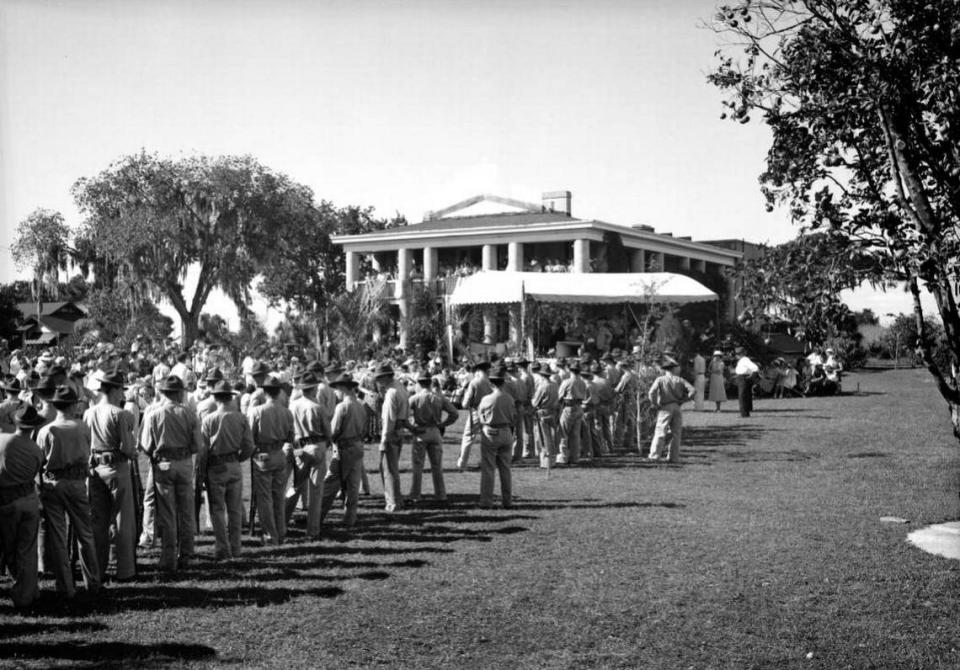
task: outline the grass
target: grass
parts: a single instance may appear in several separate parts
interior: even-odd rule
[[[0,602],[0,666],[9,667],[175,666],[460,668],[960,668],[960,564],[924,553],[904,542],[911,529],[957,517],[957,448],[933,384],[919,369],[848,374],[843,385],[862,393],[840,397],[757,401],[754,416],[742,420],[729,402],[721,414],[688,412],[681,465],[646,464],[636,455],[616,455],[593,467],[545,472],[528,463],[513,470],[518,502],[511,511],[477,509],[478,473],[454,470],[459,432],[450,433],[445,458],[450,507],[422,506],[387,516],[376,498],[362,502],[361,525],[351,536],[332,524],[320,543],[298,539],[272,550],[248,544],[246,557],[227,566],[204,560],[175,582],[155,577],[156,551],[145,553],[141,581],[108,587],[100,601],[63,607],[48,590],[36,612],[22,617]],[[198,545],[201,554],[212,556],[211,538],[205,534]],[[907,518],[908,524],[881,523],[886,515]],[[366,462],[372,470],[377,455],[370,449]]]

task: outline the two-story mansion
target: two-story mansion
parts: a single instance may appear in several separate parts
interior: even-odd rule
[[[346,257],[346,287],[352,291],[360,279],[360,258],[366,256],[375,271],[392,279],[389,288],[401,316],[408,314],[411,281],[432,285],[439,296],[446,293],[453,287],[453,278],[481,270],[589,272],[674,272],[698,278],[704,283],[723,286],[728,299],[719,309],[731,317],[735,315],[734,288],[724,271],[735,266],[744,254],[737,241],[699,242],[657,231],[646,225],[625,226],[597,220],[575,218],[572,213],[570,191],[545,192],[539,205],[491,195],[479,195],[436,212],[428,212],[421,223],[364,234],[333,237],[333,243],[343,247]],[[485,334],[493,333],[493,323],[485,323]],[[401,328],[400,341],[404,345],[406,337]]]

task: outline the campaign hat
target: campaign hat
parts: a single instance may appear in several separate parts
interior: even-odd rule
[[[232,386],[228,380],[222,379],[215,382],[211,388],[211,395],[215,397],[222,396],[232,396],[237,395],[240,393],[234,390]]]
[[[101,386],[110,386],[123,388],[127,388],[123,375],[117,370],[115,369],[109,372],[105,371],[98,372],[95,378]]]
[[[333,387],[346,386],[353,388],[357,388],[358,384],[348,373],[341,373],[340,375],[328,382],[329,386]]]
[[[2,383],[2,388],[9,393],[19,393],[22,389],[20,381],[18,377],[14,377]]]
[[[217,367],[215,367],[205,373],[204,382],[209,383],[213,382],[214,383],[224,379],[224,373]]]
[[[599,359],[603,362],[615,362],[616,359],[614,357],[610,352],[607,352]]]
[[[37,392],[46,392],[50,393],[55,392],[57,385],[52,375],[43,375],[34,388]]]
[[[421,371],[416,380],[419,383],[429,385],[433,383],[433,377],[429,373],[425,371]]]
[[[261,361],[257,361],[253,366],[250,373],[251,376],[268,375],[271,371],[270,367]]]
[[[269,373],[260,386],[265,389],[279,389],[283,387],[283,384],[279,377]]]
[[[395,373],[393,367],[388,363],[384,363],[377,366],[374,373],[374,378],[377,378],[389,376],[393,377]]]
[[[63,385],[57,387],[50,402],[57,404],[69,405],[79,401],[79,396],[75,390],[69,386]]]
[[[305,365],[304,370],[307,371],[312,372],[318,375],[324,373],[324,367],[322,363],[318,360],[309,360]]]
[[[575,361],[569,366],[569,370],[571,373],[575,373],[579,374],[581,371],[581,367],[579,361]]]
[[[43,416],[38,413],[33,405],[28,403],[23,403],[14,413],[12,417],[14,423],[19,426],[24,427],[37,427],[43,425],[46,420]]]
[[[174,392],[183,391],[185,388],[183,381],[178,375],[169,375],[161,381],[157,389],[162,392]]]
[[[516,362],[517,366],[522,368],[530,365],[530,361],[528,361],[525,357],[521,356]]]
[[[474,370],[490,371],[491,367],[491,363],[488,361],[479,361],[473,366]]]
[[[308,371],[296,377],[295,388],[302,390],[319,386],[319,381],[316,375],[312,371]]]
[[[541,366],[539,362],[533,362],[530,366],[530,371],[536,373],[541,371]]]
[[[667,355],[664,355],[659,366],[664,369],[670,369],[674,368],[679,367],[679,363],[671,356]]]
[[[332,362],[323,369],[323,374],[329,377],[334,376],[341,374],[344,370],[343,366],[337,362]]]
[[[506,374],[506,368],[502,365],[498,365],[498,366],[490,370],[488,377],[492,381],[504,381]]]

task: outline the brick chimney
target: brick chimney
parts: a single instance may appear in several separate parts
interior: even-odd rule
[[[553,191],[542,193],[542,210],[545,212],[557,212],[572,216],[571,205],[571,201],[572,195],[570,191]]]

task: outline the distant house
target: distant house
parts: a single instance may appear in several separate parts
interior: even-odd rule
[[[22,320],[18,328],[24,346],[51,346],[64,343],[66,339],[73,335],[76,322],[86,317],[86,311],[76,303],[68,301],[39,302],[39,321],[38,317],[38,303],[32,302],[19,303],[17,307],[23,316]]]

